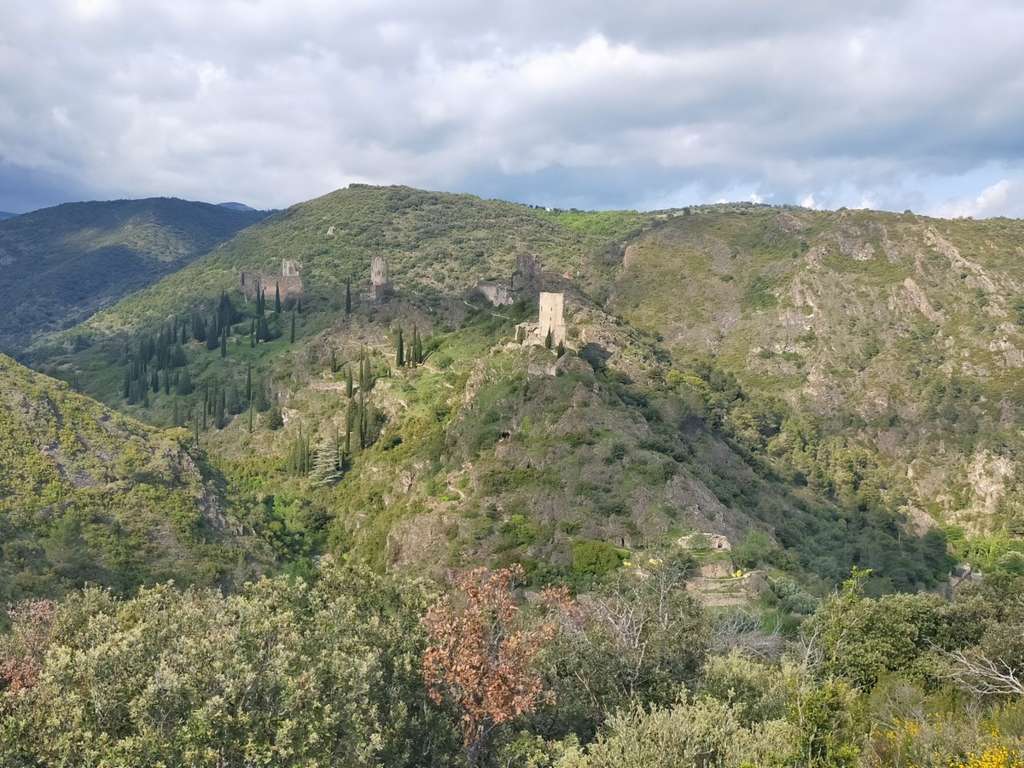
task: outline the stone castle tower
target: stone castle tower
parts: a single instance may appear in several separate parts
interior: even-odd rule
[[[389,268],[387,260],[382,255],[374,255],[371,259],[370,273],[372,294],[375,301],[380,301],[391,295],[392,291],[392,286],[390,280]]]

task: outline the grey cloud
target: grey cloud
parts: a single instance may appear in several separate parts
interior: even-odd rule
[[[1016,34],[1024,25],[1024,8],[1013,2],[874,0],[859,3],[706,1],[648,3],[397,1],[146,0],[13,0],[0,34],[0,184],[34,173],[38,189],[17,204],[19,208],[91,192],[103,196],[167,194],[280,207],[354,181],[411,184],[558,205],[631,207],[740,194],[793,203],[811,194],[818,204],[961,209],[999,181],[999,206],[1012,211],[1023,191],[1024,56]],[[997,207],[991,202],[973,206],[979,216]]]

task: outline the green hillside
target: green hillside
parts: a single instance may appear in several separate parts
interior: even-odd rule
[[[253,521],[283,558],[304,562],[319,552],[351,553],[377,564],[439,570],[464,562],[527,562],[537,578],[591,578],[595,553],[603,569],[642,552],[674,551],[676,538],[694,532],[724,534],[734,546],[731,564],[796,575],[814,590],[836,582],[855,564],[875,569],[875,590],[933,585],[948,566],[943,548],[990,571],[1020,548],[1023,494],[1021,476],[1021,268],[1015,254],[1019,222],[949,222],[864,211],[817,212],[749,205],[713,206],[657,213],[552,211],[458,195],[356,185],[292,207],[243,232],[188,267],[33,348],[35,364],[152,424],[196,426],[240,516]],[[520,252],[538,256],[548,289],[567,291],[570,338],[565,356],[514,344],[514,323],[536,316],[532,301],[492,310],[464,297],[479,278],[510,276]],[[363,356],[377,380],[359,411],[372,433],[365,448],[351,447],[333,483],[318,482],[314,466],[320,446],[339,440],[359,399],[345,396],[347,370],[360,371]],[[261,311],[237,291],[239,271],[275,271],[283,258],[299,263],[305,290],[301,306],[265,307],[266,338],[254,339]],[[419,368],[395,369],[397,327],[420,332],[430,353]],[[397,295],[381,305],[367,296],[370,257],[386,255]],[[196,338],[196,319],[218,325],[218,338]]]
[[[0,592],[4,603],[27,596],[54,595],[87,582],[105,585],[123,593],[140,584],[170,579],[183,583],[225,583],[253,572],[237,523],[231,521],[213,485],[185,446],[187,434],[180,430],[160,431],[107,409],[88,398],[70,391],[67,385],[35,373],[0,354]]]
[[[64,204],[8,219],[0,224],[0,265],[5,279],[0,284],[0,298],[6,310],[0,324],[0,350],[19,351],[33,336],[77,323],[99,309],[179,268],[266,215],[259,212],[245,212],[202,203],[166,198]]]
[[[935,519],[957,524],[976,534],[1024,533],[1024,434],[1024,261],[1020,259],[1024,221],[950,221],[865,211],[816,212],[752,206],[699,209],[670,218],[631,243],[608,306],[635,326],[659,333],[676,355],[710,356],[752,390],[780,397],[821,435],[864,447],[906,479],[910,503]],[[806,437],[780,414],[775,415],[766,447],[771,452],[807,451]]]

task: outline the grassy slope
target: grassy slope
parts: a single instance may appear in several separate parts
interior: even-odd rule
[[[225,530],[226,522],[215,494],[184,446],[185,434],[182,430],[160,431],[111,411],[59,382],[35,373],[0,355],[0,599],[5,601],[27,595],[51,595],[88,581],[126,590],[138,584],[173,578],[180,582],[214,583],[245,572],[243,543]]]
[[[35,334],[66,327],[178,268],[263,217],[260,212],[241,212],[203,203],[161,198],[153,199],[63,204],[13,218],[0,224],[0,261],[5,279],[0,284],[0,301],[7,308],[0,323],[0,348],[19,349]]]
[[[696,209],[692,215],[673,217],[633,242],[628,263],[616,282],[610,307],[636,326],[661,333],[679,357],[708,353],[757,392],[780,396],[802,412],[817,415],[826,430],[864,444],[912,475],[916,504],[938,516],[983,530],[1024,524],[1021,480],[1024,470],[1020,425],[1024,412],[1024,315],[1024,263],[1019,256],[1024,221],[945,221],[874,212],[819,212],[746,207],[730,209]]]

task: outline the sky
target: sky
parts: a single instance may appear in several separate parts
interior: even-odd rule
[[[355,182],[408,185],[558,207],[652,209],[734,199],[822,208],[865,207],[948,216],[1024,216],[1024,3],[1019,0],[709,0],[697,1],[501,0],[1,0],[0,5],[0,210],[21,212],[70,200],[165,196],[281,208]]]

